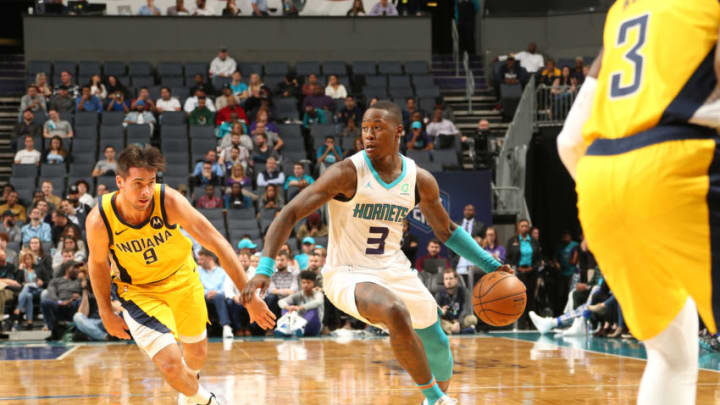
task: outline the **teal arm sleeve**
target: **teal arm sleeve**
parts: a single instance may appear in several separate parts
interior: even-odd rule
[[[269,257],[262,256],[260,259],[258,266],[256,270],[256,274],[261,274],[270,277],[273,275],[274,271],[275,260]]]
[[[459,255],[465,258],[480,268],[487,273],[494,271],[501,265],[494,257],[479,246],[473,239],[463,228],[458,226],[449,239],[445,243],[445,245]]]

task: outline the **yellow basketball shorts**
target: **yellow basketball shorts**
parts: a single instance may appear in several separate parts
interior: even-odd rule
[[[718,135],[714,130],[686,125],[682,126],[661,126],[626,138],[595,140],[579,163],[577,173],[577,184],[579,217],[590,249],[594,254],[609,285],[620,305],[627,324],[634,336],[641,340],[650,339],[664,330],[684,306],[688,296],[692,297],[708,329],[715,333],[720,311],[720,184],[720,152]]]
[[[194,263],[192,267],[186,266],[165,280],[145,285],[133,285],[114,280],[118,295],[125,311],[123,315],[135,341],[151,358],[169,344],[174,344],[176,338],[184,343],[196,343],[205,339],[208,316],[203,287]]]

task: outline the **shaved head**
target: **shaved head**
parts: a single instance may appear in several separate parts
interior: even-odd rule
[[[402,125],[402,112],[399,106],[392,102],[387,100],[380,100],[370,107],[370,109],[382,110],[388,113],[385,116],[392,120],[398,125]]]

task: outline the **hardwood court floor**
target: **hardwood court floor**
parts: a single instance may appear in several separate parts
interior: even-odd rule
[[[407,375],[394,360],[387,339],[357,340],[345,343],[328,339],[307,339],[303,340],[235,341],[226,347],[220,342],[210,343],[208,361],[201,378],[202,384],[220,396],[228,404],[278,405],[361,404],[388,405],[420,404],[422,398]],[[455,374],[450,392],[463,405],[488,404],[527,405],[572,404],[597,405],[633,404],[645,361],[627,356],[644,356],[641,344],[588,338],[561,341],[533,334],[451,339],[455,360]],[[0,360],[0,404],[175,404],[177,396],[161,380],[150,361],[133,344],[90,344],[56,349],[65,353],[57,360]],[[708,369],[700,371],[697,404],[720,404],[720,373]],[[705,354],[700,365],[718,370],[720,354]],[[20,347],[18,353],[3,358],[27,358],[33,347]],[[48,347],[38,347],[44,354]]]

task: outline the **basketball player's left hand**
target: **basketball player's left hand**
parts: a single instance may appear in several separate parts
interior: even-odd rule
[[[511,266],[507,264],[504,264],[497,268],[496,271],[509,273],[510,274],[514,274],[515,272]]]
[[[274,328],[275,322],[275,315],[270,311],[265,302],[256,296],[254,296],[251,300],[245,304],[246,308],[248,311],[251,323],[256,322],[261,327],[266,330]]]

